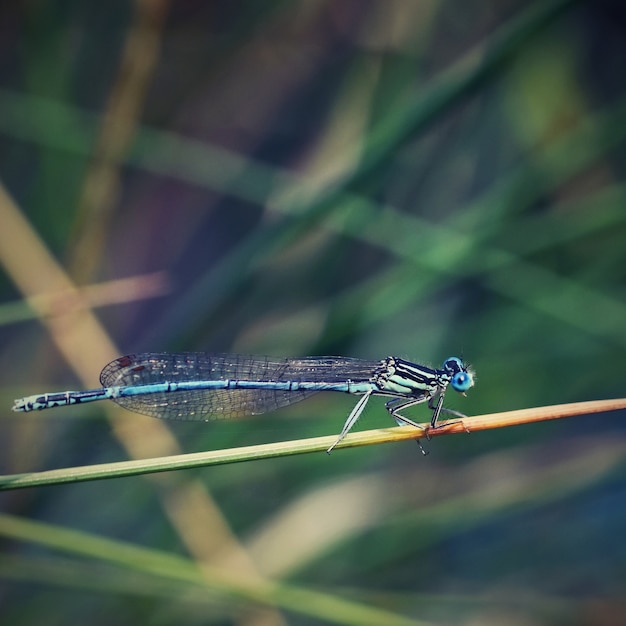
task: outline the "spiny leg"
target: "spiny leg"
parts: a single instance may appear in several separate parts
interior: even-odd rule
[[[399,426],[406,425],[411,425],[423,431],[427,430],[423,426],[407,418],[399,413],[399,410],[420,404],[427,400],[427,396],[423,396],[425,397],[408,399],[404,398],[395,398],[387,402],[385,406]],[[419,438],[415,440],[421,451],[424,456],[428,455],[429,453],[422,445]]]
[[[445,391],[439,394],[437,404],[433,407],[433,396],[430,397],[428,401],[428,406],[433,412],[433,416],[432,414],[430,429],[437,429],[459,423],[463,424],[463,418],[467,417],[466,415],[457,411],[445,408],[443,406]],[[460,419],[452,421],[447,421],[442,424],[437,424],[437,422],[441,413],[445,413],[453,415],[460,418]],[[470,431],[464,426],[465,430],[469,433]]]
[[[327,452],[329,455],[336,445],[341,442],[357,421],[364,409],[373,391],[368,391],[361,397],[349,415],[340,434],[334,443],[328,448]]]
[[[408,399],[403,397],[395,398],[387,402],[385,406],[391,415],[399,425],[411,425],[424,431],[426,430],[423,426],[400,414],[399,411],[423,403],[429,398],[425,396],[418,398],[412,398]]]

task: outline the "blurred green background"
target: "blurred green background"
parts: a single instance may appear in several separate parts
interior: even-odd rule
[[[4,2],[0,7],[0,178],[5,191],[1,204],[0,343],[1,467],[8,474],[338,433],[355,400],[327,393],[267,416],[230,423],[166,423],[96,404],[21,416],[10,411],[13,398],[33,393],[98,386],[98,371],[110,358],[135,351],[208,350],[292,356],[333,354],[377,359],[391,354],[437,366],[448,356],[461,355],[474,366],[479,381],[466,398],[448,393],[448,406],[470,414],[624,396],[626,236],[626,12],[620,2],[436,2],[398,1],[80,2]],[[411,442],[175,473],[2,493],[2,512],[41,523],[32,540],[18,540],[0,523],[0,622],[8,624],[243,624],[388,623],[473,624],[625,624],[626,435],[623,412],[437,439],[425,458]],[[130,544],[211,566],[238,581],[274,580],[279,591],[259,602],[218,585],[187,585],[147,571]],[[392,425],[381,400],[371,401],[359,428]],[[108,555],[88,554],[101,537],[124,541]],[[70,548],[53,548],[50,536],[64,527]],[[288,588],[303,592],[290,602]]]

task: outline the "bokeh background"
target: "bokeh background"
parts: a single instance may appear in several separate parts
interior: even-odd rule
[[[3,475],[338,433],[354,399],[327,393],[261,418],[225,423],[166,423],[98,404],[23,415],[11,413],[12,398],[39,392],[98,386],[98,372],[112,357],[136,351],[207,350],[292,356],[334,354],[376,359],[391,354],[437,366],[449,355],[461,355],[475,367],[479,382],[466,399],[449,393],[448,405],[469,414],[623,396],[626,340],[626,98],[626,18],[621,2],[455,2],[384,0],[54,2],[35,0],[0,4],[0,464]],[[426,458],[412,442],[197,470],[2,493],[0,576],[0,622],[8,624],[392,624],[625,624],[626,435],[623,412],[433,440]],[[176,581],[176,564],[210,564],[205,585]],[[358,428],[390,426],[382,400],[372,400]],[[159,572],[148,572],[146,552],[180,558]],[[51,545],[62,530],[66,548]],[[102,538],[116,541],[97,554]]]

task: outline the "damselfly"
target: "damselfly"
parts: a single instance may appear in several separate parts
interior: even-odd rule
[[[448,385],[463,395],[474,385],[474,373],[457,357],[446,358],[441,369],[434,369],[389,356],[379,362],[343,357],[276,358],[228,354],[188,353],[140,353],[121,357],[106,365],[100,375],[101,389],[40,394],[16,400],[12,410],[23,412],[108,399],[131,411],[164,419],[181,420],[208,420],[261,414],[302,400],[319,391],[338,391],[362,396],[348,417],[340,434],[328,451],[332,450],[354,426],[372,395],[388,396],[386,408],[398,424],[424,428],[399,412],[426,401],[432,412],[430,427],[435,429],[441,412],[463,418],[462,414],[442,407]]]

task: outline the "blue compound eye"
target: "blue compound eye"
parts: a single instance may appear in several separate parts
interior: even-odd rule
[[[446,359],[443,365],[443,369],[447,371],[451,375],[458,373],[464,372],[465,368],[460,358],[456,357],[451,357]]]
[[[451,385],[456,391],[461,393],[465,392],[472,387],[474,383],[472,375],[469,372],[463,371],[455,373],[451,380]]]

